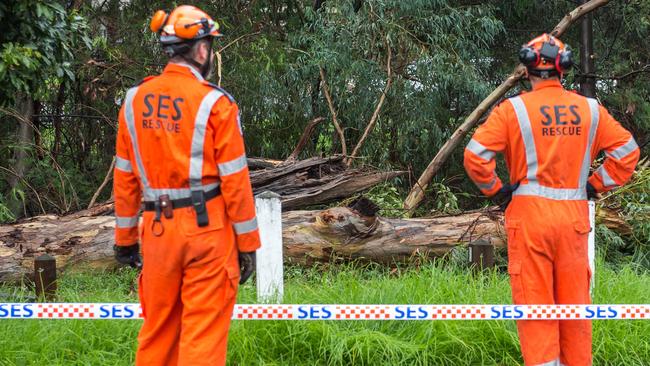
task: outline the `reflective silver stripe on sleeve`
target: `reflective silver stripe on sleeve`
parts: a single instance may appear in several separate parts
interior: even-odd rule
[[[132,168],[131,163],[129,160],[116,156],[116,161],[115,168],[128,173],[132,173],[133,172]]]
[[[536,182],[532,182],[527,184],[521,184],[513,194],[514,195],[529,196],[536,196],[556,200],[586,200],[587,198],[585,188],[572,189],[568,188],[555,188],[543,186]]]
[[[243,169],[247,167],[247,159],[245,154],[243,154],[237,158],[227,162],[218,164],[219,174],[221,177],[231,175],[243,170]]]
[[[537,180],[536,176],[538,168],[538,163],[535,144],[529,117],[525,106],[520,97],[514,97],[509,99],[514,108],[524,144],[527,164],[527,178],[529,182],[533,182]]]
[[[125,118],[131,141],[134,153],[134,156],[139,172],[140,179],[144,188],[147,189],[149,185],[140,154],[135,123],[133,107],[133,100],[136,93],[137,93],[138,87],[134,87],[127,91],[125,99]]]
[[[496,175],[492,180],[491,182],[487,183],[483,183],[475,182],[476,186],[483,190],[491,190],[495,185],[497,181]]]
[[[606,169],[604,165],[601,165],[597,170],[597,172],[602,178],[603,185],[606,187],[618,187],[618,184],[611,178]]]
[[[189,189],[191,188],[148,188],[144,190],[144,201],[154,201],[158,199],[161,195],[168,195],[170,199],[176,199],[187,198],[191,197],[192,190],[196,190],[198,188],[206,192],[207,192],[216,188],[221,184],[218,183],[212,183]]]
[[[119,228],[132,228],[137,226],[138,224],[138,216],[126,217],[124,217],[116,216],[116,227]]]
[[[613,150],[613,151],[605,153],[608,155],[618,160],[619,160],[630,154],[638,148],[638,146],[634,138],[630,138],[630,139],[627,143],[620,147]]]
[[[236,234],[239,235],[245,234],[253,231],[257,229],[258,227],[257,220],[258,219],[254,218],[253,219],[241,222],[235,223],[233,225]]]
[[[591,118],[591,123],[587,143],[587,147],[584,155],[579,178],[579,182],[578,187],[586,187],[587,180],[589,175],[589,169],[591,165],[591,150],[596,133],[599,121],[599,104],[595,99],[591,98],[586,98],[589,106]]]
[[[488,149],[480,143],[474,139],[471,139],[466,148],[468,150],[478,156],[484,160],[488,161],[492,159],[496,154],[496,153]]]
[[[189,179],[191,188],[198,188],[201,186],[203,165],[205,136],[207,123],[212,109],[217,100],[224,94],[218,90],[211,90],[202,100],[200,105],[197,111],[192,139],[190,158],[190,164]]]

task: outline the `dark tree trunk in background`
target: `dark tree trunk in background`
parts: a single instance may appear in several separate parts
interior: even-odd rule
[[[580,93],[585,96],[590,97],[596,97],[596,81],[593,75],[595,72],[593,48],[593,14],[591,13],[584,16],[581,21],[580,52],[581,62],[581,72],[583,76],[580,81]],[[589,0],[580,0],[580,5],[585,3]]]
[[[61,147],[62,129],[62,119],[64,110],[63,106],[65,101],[65,84],[61,83],[57,94],[57,98],[54,107],[53,114],[54,112],[53,120],[54,134],[54,138],[52,150],[52,157],[56,160],[60,152]]]
[[[23,180],[25,173],[28,169],[29,157],[28,150],[33,142],[34,136],[34,131],[31,124],[34,112],[34,101],[31,96],[21,93],[16,97],[16,108],[19,115],[16,140],[17,144],[15,149],[14,158],[13,174],[10,174],[9,180],[10,190],[19,189],[24,191]],[[24,213],[22,201],[12,199],[10,194],[10,199],[8,199],[8,207],[16,218],[22,217]]]

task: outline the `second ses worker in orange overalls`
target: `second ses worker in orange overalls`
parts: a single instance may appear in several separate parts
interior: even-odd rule
[[[587,249],[587,240],[590,229],[587,198],[622,185],[631,177],[639,157],[639,150],[632,136],[595,100],[564,90],[560,83],[561,75],[572,65],[571,53],[561,41],[545,34],[531,41],[520,50],[520,60],[526,65],[533,91],[506,100],[495,108],[486,122],[478,128],[465,151],[465,166],[469,175],[485,195],[511,201],[505,212],[508,241],[509,270],[514,304],[590,304],[589,286],[590,278]],[[587,320],[545,321],[526,320],[516,322],[525,365],[563,365],[572,366],[591,365],[591,322]],[[498,151],[504,154],[512,185],[504,185],[495,173],[495,155]],[[591,162],[603,150],[606,155],[605,163],[589,176]]]
[[[253,272],[255,264],[255,251],[260,245],[254,205],[237,105],[225,91],[205,80],[213,68],[212,40],[218,34],[218,26],[206,13],[192,6],[179,6],[169,14],[159,11],[152,20],[151,29],[160,35],[162,47],[171,59],[160,76],[148,78],[127,92],[119,115],[114,186],[116,225],[116,257],[120,262],[135,265],[139,262],[138,241],[141,241],[144,264],[139,286],[140,297],[145,319],[138,338],[136,365],[225,365],[228,332],[239,280],[245,281]],[[144,212],[139,237],[137,220],[142,197],[144,201]]]

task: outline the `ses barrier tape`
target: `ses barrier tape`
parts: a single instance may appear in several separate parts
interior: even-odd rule
[[[237,320],[607,320],[650,320],[650,304],[582,305],[379,305],[352,305],[330,304],[312,305],[290,304],[237,304],[234,309],[232,319]],[[0,303],[0,319],[140,319],[144,317],[139,303]]]

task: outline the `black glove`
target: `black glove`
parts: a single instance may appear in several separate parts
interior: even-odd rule
[[[502,186],[502,187],[496,194],[491,197],[492,202],[499,206],[500,210],[505,211],[512,199],[513,192],[521,185],[517,183],[513,185],[507,184]]]
[[[256,252],[239,252],[239,263],[241,275],[240,279],[239,284],[245,283],[251,276],[254,273],[256,265]]]
[[[115,258],[118,262],[122,264],[129,265],[133,268],[141,269],[143,264],[139,252],[139,245],[140,244],[136,243],[128,246],[121,246],[115,245],[114,248]]]
[[[595,199],[599,199],[598,194],[595,188],[589,183],[587,183],[586,188],[587,198],[588,200]]]

